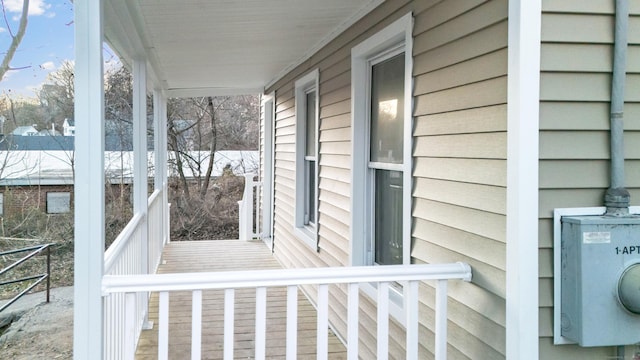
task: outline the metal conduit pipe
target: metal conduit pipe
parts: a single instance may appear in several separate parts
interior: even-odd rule
[[[616,0],[615,19],[614,47],[613,70],[611,96],[610,134],[611,152],[610,188],[606,191],[605,196],[606,215],[615,216],[624,216],[629,214],[630,194],[624,186],[624,141],[623,137],[624,131],[623,115],[624,109],[624,90],[626,71],[627,35],[629,11],[628,0]]]

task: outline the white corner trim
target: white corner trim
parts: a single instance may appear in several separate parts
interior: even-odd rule
[[[262,147],[263,157],[263,172],[261,181],[263,182],[262,193],[262,237],[272,252],[274,248],[274,216],[275,160],[275,130],[275,91],[269,94],[263,95],[261,104],[262,108],[262,113],[261,120],[263,123],[263,139],[264,147]]]
[[[508,50],[507,163],[506,286],[506,359],[539,359],[539,324],[538,279],[539,275],[538,252],[538,194],[539,190],[538,177],[540,59],[541,37],[541,0],[509,0]]]
[[[265,85],[264,90],[268,89],[294,69],[303,63],[329,43],[335,39],[350,27],[384,2],[386,0],[372,0],[344,22],[338,26],[312,47],[297,61],[290,64],[281,71],[270,81]]]

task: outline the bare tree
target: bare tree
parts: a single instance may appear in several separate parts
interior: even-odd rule
[[[56,71],[49,74],[47,78],[48,83],[42,85],[38,95],[40,104],[44,111],[44,113],[48,117],[43,121],[48,124],[52,122],[57,123],[60,127],[65,118],[72,119],[74,114],[74,66],[73,62],[65,60]]]
[[[245,95],[247,96],[232,96],[180,99],[172,99],[169,103],[169,150],[174,153],[174,163],[175,169],[180,179],[181,189],[188,198],[190,192],[187,183],[186,175],[188,170],[201,197],[206,196],[212,177],[216,151],[221,149],[226,150],[257,150],[259,131],[259,96]]]
[[[0,82],[7,71],[11,69],[10,64],[25,34],[28,21],[29,0],[23,0],[23,4],[19,26],[16,35],[12,31],[9,23],[5,6],[4,0],[0,0],[2,4],[3,16],[6,27],[12,39],[11,43],[5,54],[2,62],[0,65]]]

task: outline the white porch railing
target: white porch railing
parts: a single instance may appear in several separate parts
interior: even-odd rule
[[[148,199],[148,227],[149,249],[149,273],[155,273],[160,263],[164,247],[167,243],[169,238],[168,231],[162,231],[166,228],[165,223],[163,207],[163,191],[156,190]]]
[[[159,318],[158,359],[168,359],[169,295],[175,291],[192,291],[192,332],[191,359],[201,359],[202,321],[202,291],[210,289],[225,289],[224,314],[224,359],[233,359],[234,329],[234,294],[236,289],[256,288],[255,359],[265,359],[267,287],[287,287],[286,349],[287,359],[295,359],[297,346],[297,293],[299,285],[317,285],[317,359],[327,359],[328,345],[328,288],[330,284],[348,284],[347,349],[349,359],[358,359],[359,287],[361,283],[376,283],[378,291],[377,351],[378,359],[386,359],[388,352],[388,316],[390,283],[401,281],[407,288],[405,303],[406,321],[406,359],[418,359],[418,285],[421,280],[436,280],[435,331],[436,336],[435,359],[446,359],[447,337],[447,281],[454,279],[471,280],[471,270],[468,264],[460,263],[447,264],[411,265],[339,268],[321,268],[227,272],[166,274],[127,276],[110,275],[103,278],[103,292],[112,297],[126,296],[126,313],[134,313],[140,299],[136,293],[159,292]],[[115,340],[114,344],[123,344],[127,350],[121,359],[133,359],[135,354],[136,325],[134,317],[130,316],[126,334],[110,334],[123,337]]]
[[[148,212],[146,220],[144,214],[136,213],[104,254],[104,276],[125,276],[145,274],[155,271],[160,262],[163,248],[168,236],[164,237],[161,230],[164,226],[163,211],[163,200],[162,191],[157,190],[148,198]],[[133,339],[136,344],[146,318],[148,309],[148,293],[141,292],[134,295],[136,307],[127,307],[125,304],[127,300],[125,294],[115,294],[105,297],[103,306],[104,316],[104,331],[105,335],[104,354],[104,359],[121,359],[136,348],[127,348],[128,343],[122,335],[130,333],[135,334]],[[143,261],[145,248],[148,252],[147,262]],[[147,232],[148,242],[143,235]],[[129,325],[132,329],[125,329]]]
[[[239,209],[239,240],[251,240],[260,236],[258,206],[254,206],[254,202],[258,193],[258,187],[262,185],[262,183],[253,180],[255,174],[244,174],[245,181],[245,185],[242,200],[238,201]]]

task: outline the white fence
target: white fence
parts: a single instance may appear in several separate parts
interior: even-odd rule
[[[163,249],[168,241],[169,237],[166,225],[168,221],[165,224],[165,216],[166,208],[163,207],[164,203],[163,192],[156,189],[149,198],[148,203],[148,228],[149,250],[149,273],[155,273],[160,263]]]
[[[168,239],[168,234],[163,234],[165,212],[162,191],[156,190],[150,197],[148,201],[148,213],[146,219],[143,214],[135,214],[104,255],[104,276],[125,276],[145,274],[155,271],[159,265],[164,245]],[[147,316],[148,306],[148,293],[141,292],[134,295],[134,307],[126,306],[127,301],[132,301],[126,298],[125,294],[115,294],[105,297],[103,305],[104,317],[104,359],[121,359],[133,351]],[[132,349],[129,341],[134,340]],[[134,336],[129,339],[125,336]]]
[[[239,209],[239,240],[251,240],[260,237],[259,220],[259,207],[254,205],[257,200],[258,188],[263,183],[252,180],[255,175],[251,174],[245,174],[245,185],[242,200],[238,201]]]
[[[163,274],[128,276],[108,275],[103,279],[103,291],[111,297],[126,296],[127,313],[134,313],[140,299],[136,293],[159,292],[159,318],[158,359],[168,359],[169,295],[175,291],[192,291],[192,332],[191,359],[200,359],[202,334],[202,290],[225,289],[224,312],[224,359],[233,359],[234,329],[234,294],[236,289],[256,288],[255,359],[266,359],[266,317],[267,287],[287,287],[286,349],[287,359],[295,359],[297,346],[297,292],[300,285],[317,285],[318,290],[317,313],[317,359],[328,359],[328,349],[328,288],[330,284],[348,284],[347,322],[348,326],[347,343],[348,359],[358,359],[358,323],[360,284],[377,283],[377,349],[378,359],[385,359],[388,352],[389,310],[389,288],[391,283],[398,282],[407,287],[405,303],[406,321],[406,359],[418,359],[418,286],[420,281],[427,280],[436,281],[435,331],[436,335],[435,359],[446,359],[447,337],[447,281],[454,279],[471,280],[471,270],[468,264],[460,263],[449,264],[409,265],[363,267],[350,267],[347,272],[345,267],[202,273]],[[131,331],[116,343],[126,342],[125,348],[130,349],[121,359],[134,359],[136,318],[131,316],[127,328]]]

